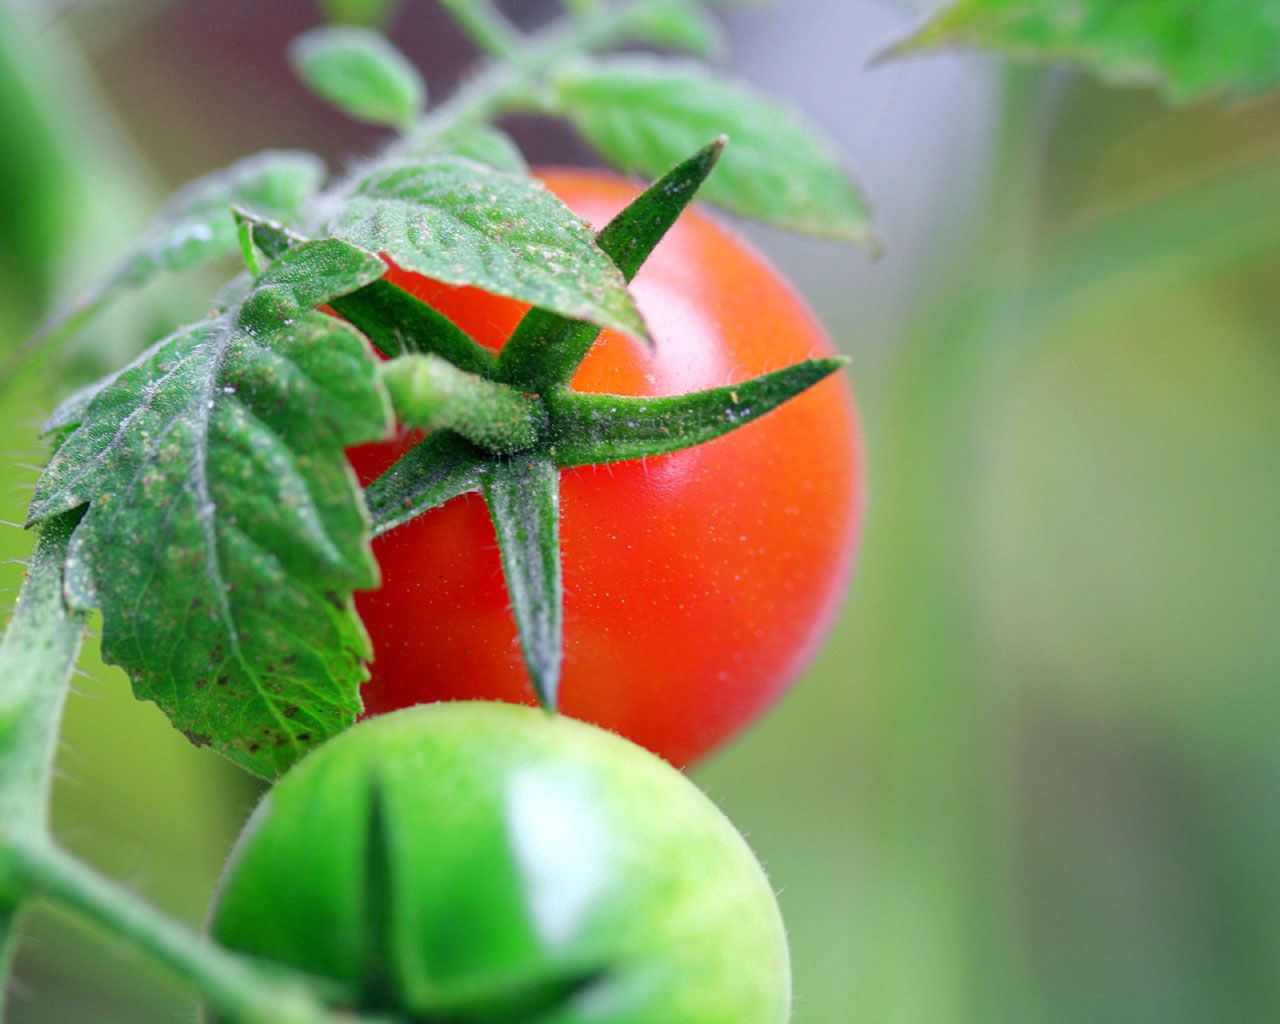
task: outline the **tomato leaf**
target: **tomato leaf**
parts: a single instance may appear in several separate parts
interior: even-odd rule
[[[597,247],[587,226],[537,181],[488,168],[464,158],[442,157],[378,167],[356,184],[331,232],[371,251],[383,252],[401,267],[452,285],[470,285],[645,339],[649,335],[617,268]]]
[[[451,155],[467,158],[497,170],[520,175],[527,174],[528,166],[514,140],[501,130],[483,122],[463,121],[447,126],[442,130],[431,129],[421,136],[410,135],[395,149],[396,153],[405,158]]]
[[[637,272],[692,200],[720,158],[724,148],[724,139],[718,139],[675,167],[638,197],[597,235],[597,245],[612,260],[629,283]],[[596,326],[561,317],[542,309],[533,309],[522,320],[500,353],[497,366],[498,379],[533,392],[543,392],[568,382],[600,333]]]
[[[758,419],[848,364],[846,357],[806,361],[735,385],[669,397],[641,397],[561,391],[546,397],[554,439],[550,453],[560,468],[602,464],[668,453],[702,444]]]
[[[116,268],[77,302],[55,314],[39,327],[35,335],[22,347],[27,352],[70,335],[124,290],[140,287],[161,273],[184,270],[235,254],[238,243],[237,227],[230,210],[236,205],[273,219],[287,221],[295,217],[305,201],[317,191],[325,175],[324,163],[316,156],[300,151],[267,151],[240,161],[224,169],[194,181],[176,193]]]
[[[311,30],[296,38],[289,48],[290,60],[299,76],[314,92],[357,120],[406,129],[421,116],[426,104],[426,86],[417,68],[378,31],[356,27],[328,26]]]
[[[556,708],[562,659],[563,585],[559,543],[559,469],[544,455],[526,455],[492,462],[483,482],[483,492],[497,535],[504,573],[525,661],[539,702],[546,708]]]
[[[1115,0],[960,0],[890,52],[895,55],[940,46],[995,48],[1024,59],[1061,60],[1079,63],[1115,83],[1156,85],[1174,100],[1186,101],[1214,94],[1250,95],[1280,86],[1280,21],[1275,4],[1236,0],[1148,0],[1118,4]]]
[[[634,10],[626,21],[627,34],[638,41],[661,47],[686,51],[709,60],[725,51],[725,38],[721,25],[689,0],[651,0]]]
[[[384,355],[391,357],[412,353],[440,355],[465,371],[485,375],[492,374],[496,361],[492,353],[475,341],[446,317],[425,303],[382,278],[348,295],[331,300],[330,307],[363,332]],[[278,224],[238,211],[235,216],[250,227],[254,244],[272,258],[307,240]]]
[[[433,433],[403,456],[385,473],[367,487],[365,497],[373,522],[374,536],[380,535],[455,497],[480,490],[491,457],[455,434],[442,430]]]
[[[715,174],[706,183],[702,197],[736,213],[807,234],[875,246],[868,209],[860,192],[843,171],[831,142],[792,112],[762,98],[745,87],[713,77],[697,65],[636,56],[622,56],[567,65],[556,78],[556,97],[572,122],[593,146],[620,169],[656,175],[709,138],[728,134],[731,145]]]
[[[353,329],[311,308],[375,280],[386,269],[379,259],[335,239],[292,248],[264,272],[239,306],[167,337],[116,376],[66,404],[49,425],[67,434],[38,482],[28,521],[33,523],[87,505],[70,544],[65,582],[67,602],[74,609],[102,608],[104,657],[129,671],[138,698],[154,700],[195,743],[208,743],[255,773],[273,777],[313,745],[351,724],[358,710],[368,642],[351,605],[350,591],[376,584],[376,568],[368,549],[368,523],[344,448],[385,435],[390,415],[369,346]]]

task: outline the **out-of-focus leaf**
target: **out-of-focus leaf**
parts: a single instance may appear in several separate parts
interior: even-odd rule
[[[290,48],[290,60],[298,74],[312,90],[358,120],[406,129],[422,114],[426,101],[426,86],[416,67],[379,32],[362,28],[330,26],[312,30],[296,38]]]
[[[1174,99],[1188,100],[1216,93],[1252,95],[1280,85],[1280,7],[1271,0],[959,0],[898,47],[896,53],[949,45],[998,49],[1023,58],[1072,61],[1087,67],[1116,83],[1137,83],[1158,86]]]
[[[655,177],[716,136],[726,134],[732,144],[704,187],[702,197],[737,213],[789,229],[822,237],[874,245],[868,208],[858,189],[842,169],[833,144],[794,113],[760,97],[743,86],[714,77],[697,65],[633,56],[576,62],[559,74],[554,88],[566,113],[590,143],[619,168]]]
[[[15,361],[42,345],[65,338],[98,313],[123,290],[140,287],[161,273],[185,270],[235,253],[238,245],[238,229],[231,211],[233,206],[251,210],[270,219],[289,222],[320,185],[326,173],[323,162],[312,154],[295,151],[266,151],[194,181],[177,192],[111,274],[87,291],[78,301],[52,315],[18,351]]]
[[[378,27],[384,25],[398,6],[398,0],[320,0],[321,7],[329,20],[337,23]]]
[[[711,58],[723,52],[725,45],[724,33],[719,23],[690,0],[653,0],[638,8],[627,22],[629,33],[639,41],[661,47],[686,51],[705,58]]]

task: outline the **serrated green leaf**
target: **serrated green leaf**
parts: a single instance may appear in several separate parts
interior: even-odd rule
[[[651,0],[636,9],[626,21],[628,35],[637,40],[660,47],[681,50],[709,59],[723,53],[725,49],[724,33],[718,21],[708,15],[691,0]]]
[[[492,462],[483,480],[483,492],[497,536],[508,591],[524,657],[539,702],[546,708],[556,708],[563,653],[563,585],[559,535],[559,469],[544,455],[527,455]]]
[[[381,278],[352,293],[333,300],[329,306],[364,333],[381,353],[390,357],[411,353],[438,354],[466,372],[490,374],[496,361],[491,351],[483,347],[443,315],[422,301]],[[254,244],[274,259],[307,239],[277,224],[237,210],[236,217],[250,228]],[[242,288],[250,287],[251,279],[245,274],[245,280],[235,286]]]
[[[313,91],[357,120],[406,129],[422,114],[426,101],[426,86],[416,67],[379,32],[367,28],[328,26],[311,30],[296,38],[289,48],[290,60],[299,76]]]
[[[693,200],[724,151],[724,139],[718,139],[666,173],[625,208],[597,235],[597,243],[630,282],[681,214]],[[496,371],[497,379],[535,393],[543,393],[568,382],[600,333],[596,325],[568,319],[538,308],[525,315],[500,353]]]
[[[518,147],[508,134],[497,128],[482,122],[463,121],[447,126],[441,131],[431,129],[419,138],[411,135],[404,139],[396,152],[407,159],[412,158],[453,155],[467,158],[498,170],[520,175],[528,174],[528,166]]]
[[[333,239],[301,244],[266,269],[241,305],[173,334],[51,422],[70,430],[36,486],[29,522],[88,505],[69,547],[64,591],[72,609],[102,608],[104,657],[129,671],[138,698],[154,700],[195,743],[207,743],[261,776],[275,776],[313,745],[354,722],[369,644],[350,602],[351,591],[375,585],[377,572],[368,549],[368,522],[344,449],[386,434],[390,416],[371,350],[355,330],[309,308],[373,281],[386,270],[380,259]]]
[[[729,433],[765,415],[848,364],[845,358],[810,360],[738,384],[682,395],[658,397],[642,397],[560,391],[546,397],[554,439],[551,453],[560,468],[602,464],[668,453],[698,445]]]
[[[647,339],[647,331],[622,276],[609,258],[596,246],[590,228],[539,183],[524,177],[504,173],[462,158],[442,157],[379,167],[360,180],[345,201],[345,209],[332,223],[330,232],[372,251],[384,253],[399,266],[449,284],[468,285]]]
[[[1189,100],[1213,94],[1250,95],[1280,86],[1280,8],[1273,2],[1250,0],[1035,0],[960,0],[891,52],[898,53],[949,45],[998,49],[1024,59],[1075,61],[1115,83],[1156,85],[1176,100]]]
[[[159,272],[186,269],[209,260],[234,254],[238,245],[238,232],[230,209],[235,206],[275,220],[289,222],[323,182],[326,171],[321,158],[301,151],[268,151],[243,160],[191,183],[176,194],[113,276],[116,283],[138,286]]]
[[[816,236],[874,245],[868,208],[857,187],[842,170],[833,144],[794,113],[762,98],[745,87],[713,76],[697,65],[634,56],[622,56],[566,65],[554,84],[558,101],[583,136],[618,168],[655,176],[712,137],[727,135],[732,145],[704,188],[702,198],[745,216]]]
[[[491,457],[455,434],[441,430],[433,433],[413,447],[386,472],[367,487],[365,496],[373,521],[374,536],[380,535],[455,497],[480,490]]]

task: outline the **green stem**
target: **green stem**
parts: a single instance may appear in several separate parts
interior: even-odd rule
[[[636,12],[647,0],[633,0],[627,3],[605,6],[595,5],[570,24],[555,24],[541,32],[519,39],[520,57],[513,63],[495,62],[472,78],[444,102],[430,112],[406,138],[416,145],[459,123],[491,120],[509,112],[553,113],[546,99],[545,79],[567,56],[606,49],[624,40]],[[401,143],[392,142],[388,152],[393,154]],[[470,6],[463,0],[452,0],[457,7]]]
[[[441,4],[453,17],[473,41],[486,53],[513,67],[522,67],[526,58],[526,42],[489,0],[440,0]]]
[[[382,376],[399,422],[407,426],[428,429],[450,429],[485,449],[497,453],[510,453],[531,447],[538,440],[543,416],[538,402],[507,386],[462,370],[435,354],[405,355],[382,365]]]
[[[43,899],[144,953],[196,987],[219,1016],[239,1024],[353,1024],[352,1016],[332,1011],[316,999],[311,982],[271,973],[270,977],[242,959],[213,944],[153,908],[44,839],[18,841],[10,847],[12,871],[31,897]]]
[[[46,834],[54,762],[62,710],[84,629],[84,617],[68,612],[62,597],[62,571],[69,538],[80,513],[72,513],[49,522],[40,535],[15,612],[0,643],[0,799],[0,1017],[24,891],[11,877],[10,838],[40,836]]]

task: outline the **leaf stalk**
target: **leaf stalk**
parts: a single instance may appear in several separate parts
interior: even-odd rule
[[[17,878],[29,897],[39,898],[99,928],[145,954],[197,988],[215,1012],[235,1024],[352,1024],[352,1016],[332,1011],[319,1001],[310,982],[273,973],[269,978],[241,958],[217,946],[138,899],[135,894],[100,875],[46,839],[12,838],[6,843],[0,833],[0,849],[7,851],[11,875]]]

